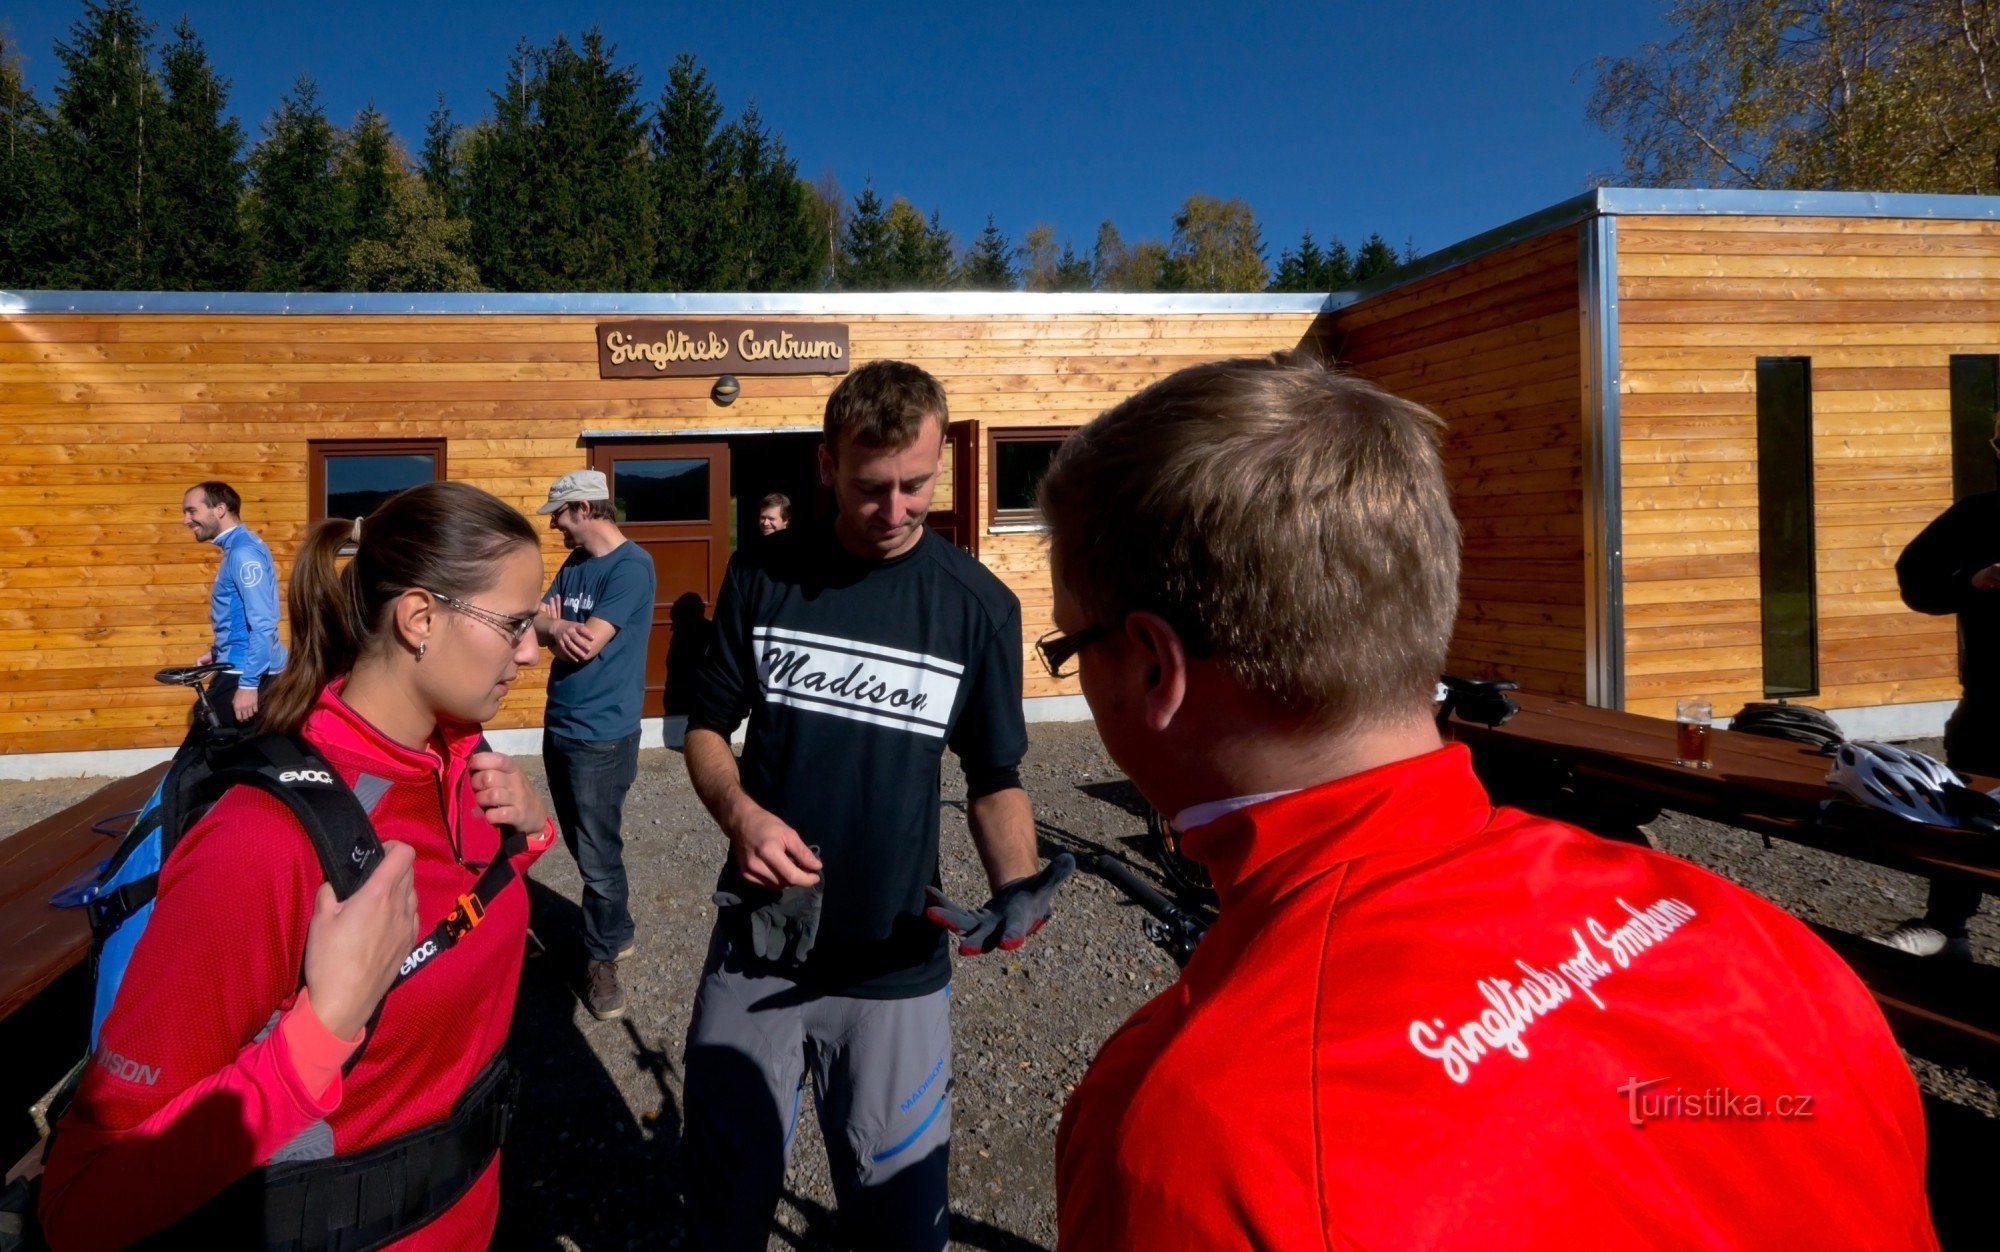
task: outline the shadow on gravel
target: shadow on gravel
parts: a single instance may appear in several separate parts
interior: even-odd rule
[[[657,1112],[635,1125],[615,1081],[597,1058],[581,1024],[574,985],[583,968],[579,906],[532,879],[524,879],[530,893],[531,925],[547,951],[530,942],[512,1026],[510,1056],[522,1075],[522,1094],[503,1155],[501,1212],[494,1247],[511,1248],[586,1248],[680,1245],[684,1240],[680,1147],[682,1116],[674,1081],[677,1041],[644,1038],[629,1018],[603,1029],[620,1029],[638,1067],[657,1084]]]

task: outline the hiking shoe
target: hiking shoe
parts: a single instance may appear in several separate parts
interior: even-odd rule
[[[1920,920],[1901,923],[1894,929],[1884,934],[1866,936],[1870,941],[1919,957],[1941,957],[1948,960],[1970,961],[1972,957],[1968,937],[1964,935],[1948,935],[1943,931]]]
[[[621,961],[633,955],[636,950],[636,940],[629,941],[618,950],[613,961]]]
[[[592,961],[587,963],[584,996],[585,1005],[596,1020],[613,1020],[623,1015],[625,1008],[625,995],[618,981],[616,961]]]

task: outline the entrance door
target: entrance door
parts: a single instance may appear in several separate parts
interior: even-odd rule
[[[729,555],[730,448],[724,443],[653,441],[596,444],[591,449],[591,467],[606,473],[620,529],[652,557],[657,581],[653,624],[647,652],[644,716],[686,712],[684,685],[692,679],[693,662],[702,652]],[[669,660],[682,660],[683,674],[669,675]]]
[[[948,427],[938,490],[927,520],[930,527],[973,556],[978,554],[977,466],[978,420],[952,421]]]

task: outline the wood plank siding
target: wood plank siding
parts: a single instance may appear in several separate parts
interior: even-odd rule
[[[155,668],[191,662],[208,643],[206,598],[217,556],[191,540],[178,515],[181,491],[201,478],[224,478],[243,494],[245,522],[267,539],[286,574],[308,514],[308,439],[394,437],[446,439],[449,472],[530,511],[557,475],[586,465],[583,430],[816,429],[834,377],[744,377],[740,400],[725,410],[709,400],[711,379],[599,380],[593,317],[546,315],[188,315],[0,315],[0,686],[0,750],[8,754],[171,745],[180,738],[188,705],[183,693],[151,682]],[[995,426],[1072,426],[1186,364],[1295,347],[1313,326],[1311,314],[1150,313],[1105,315],[818,316],[851,326],[853,360],[907,358],[939,375],[951,396],[952,416]],[[1027,641],[1050,627],[1050,599],[1040,535],[982,534],[980,557],[1021,595]],[[546,666],[527,674],[495,725],[539,725]],[[1051,683],[1031,656],[1025,670],[1029,696],[1069,694],[1074,685]],[[563,555],[553,534],[543,549],[551,573]],[[983,475],[977,525],[988,527]]]
[[[1577,227],[1547,233],[1338,310],[1324,318],[1322,340],[1338,361],[1394,392],[1426,404],[1448,422],[1445,457],[1464,538],[1461,610],[1449,660],[1456,673],[1508,677],[1534,691],[1582,698],[1585,684],[1584,528],[1581,352]]]
[[[1900,603],[1892,566],[1903,545],[1952,501],[1949,358],[1959,353],[2000,353],[2000,224],[1973,221],[1747,216],[1624,216],[1617,226],[1627,709],[1668,716],[1678,695],[1708,696],[1720,716],[1763,696],[1759,566],[1756,363],[1760,356],[1808,357],[1811,369],[1820,692],[1815,705],[1846,708],[1952,699],[1958,695],[1954,620],[1915,615]]]

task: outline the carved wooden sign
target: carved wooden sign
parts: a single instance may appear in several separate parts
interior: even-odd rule
[[[846,324],[677,320],[598,323],[596,331],[601,378],[644,378],[723,375],[845,374],[849,369],[849,336]]]

